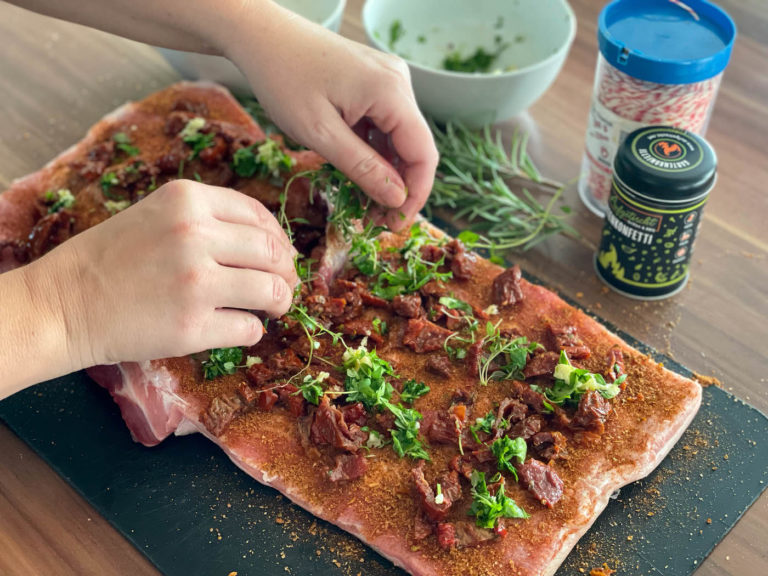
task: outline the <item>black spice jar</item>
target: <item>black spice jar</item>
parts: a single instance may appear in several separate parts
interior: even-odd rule
[[[600,246],[594,259],[597,275],[613,289],[629,297],[647,300],[666,298],[682,290],[689,277],[689,265],[704,206],[716,179],[716,156],[710,145],[702,138],[692,133],[666,126],[640,128],[629,134],[620,147],[615,158],[613,179]]]

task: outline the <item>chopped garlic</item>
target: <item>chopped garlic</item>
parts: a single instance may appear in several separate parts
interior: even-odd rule
[[[195,117],[189,121],[185,126],[180,133],[182,139],[194,138],[205,125],[205,119],[201,117]]]
[[[499,314],[499,310],[497,305],[493,304],[491,304],[486,308],[482,311],[486,314],[490,316],[494,316]]]
[[[104,202],[104,207],[113,215],[129,207],[132,203],[128,200],[124,200],[118,201],[108,200]]]

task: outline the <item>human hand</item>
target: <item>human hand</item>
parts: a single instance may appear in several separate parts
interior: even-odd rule
[[[226,55],[236,63],[249,80],[259,100],[276,123],[291,137],[322,155],[354,181],[375,201],[388,209],[384,221],[391,229],[398,230],[407,225],[424,205],[432,187],[438,156],[429,127],[418,109],[412,90],[407,65],[399,58],[353,42],[307,21],[273,3],[255,2],[242,18],[243,24],[228,32],[223,48]],[[380,131],[388,135],[397,157],[398,170],[385,158],[387,152],[362,140],[353,129],[365,118],[370,119]]]
[[[254,345],[265,332],[259,318],[247,310],[258,310],[275,317],[286,313],[291,303],[293,290],[298,281],[293,260],[296,252],[272,214],[257,201],[235,191],[179,179],[162,186],[144,200],[66,242],[28,268],[34,282],[53,286],[59,297],[74,367],[186,355],[209,348]]]

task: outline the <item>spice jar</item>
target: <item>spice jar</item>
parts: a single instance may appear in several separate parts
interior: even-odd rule
[[[704,206],[716,179],[716,156],[709,144],[698,135],[671,127],[663,126],[643,128],[629,134],[619,149],[615,159],[612,187],[599,249],[595,257],[595,266],[598,276],[612,288],[630,297],[649,300],[665,298],[683,289],[689,277],[689,265]]]
[[[612,168],[616,150],[627,134],[642,126],[658,124],[668,125],[704,135],[710,118],[723,72],[728,63],[736,31],[734,23],[726,13],[706,0],[613,0],[600,13],[598,29],[599,53],[580,180],[578,186],[580,197],[588,208],[599,215],[604,213],[611,187]]]

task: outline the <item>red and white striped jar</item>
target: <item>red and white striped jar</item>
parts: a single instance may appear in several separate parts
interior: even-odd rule
[[[704,0],[615,0],[605,7],[600,15],[598,31],[600,50],[587,129],[585,150],[578,188],[580,197],[587,207],[598,215],[603,215],[610,194],[613,162],[618,147],[629,133],[643,126],[656,124],[672,126],[702,135],[706,132],[724,70],[727,65],[736,31],[732,20],[719,8]]]

